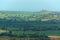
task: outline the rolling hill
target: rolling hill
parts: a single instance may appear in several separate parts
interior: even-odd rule
[[[0,11],[0,28],[1,30],[5,30],[12,31],[14,34],[17,33],[20,34],[19,31],[42,31],[55,30],[60,30],[60,12],[56,12],[52,11],[43,10],[39,12],[28,12],[14,11]],[[15,33],[14,33],[14,32],[15,32]]]
[[[3,11],[1,12],[0,10],[0,18],[3,19],[8,19],[6,20],[12,19],[12,20],[16,19],[18,21],[22,20],[27,21],[35,21],[39,20],[42,21],[55,20],[60,20],[60,13],[58,12],[51,11],[43,10],[39,12],[26,12],[14,11]]]

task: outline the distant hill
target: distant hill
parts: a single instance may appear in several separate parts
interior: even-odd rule
[[[34,21],[38,20],[43,21],[56,20],[60,20],[60,12],[56,12],[52,11],[43,10],[39,12],[26,12],[14,11],[0,11],[0,17],[1,19],[5,19],[9,20],[12,19],[12,20],[16,19],[18,21],[22,20],[27,21]]]

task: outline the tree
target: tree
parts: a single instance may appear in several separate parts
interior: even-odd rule
[[[45,32],[43,35],[40,35],[39,40],[50,40],[50,39],[46,34],[45,36]]]

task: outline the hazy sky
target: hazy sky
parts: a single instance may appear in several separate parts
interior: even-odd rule
[[[15,11],[35,11],[46,10],[44,9],[49,10],[56,11],[60,11],[60,0],[0,0],[0,10]]]

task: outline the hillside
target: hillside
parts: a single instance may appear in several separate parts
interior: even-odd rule
[[[5,30],[12,31],[12,34],[21,35],[22,35],[23,31],[27,31],[27,33],[26,33],[27,35],[28,31],[32,32],[33,31],[46,31],[51,30],[49,31],[54,30],[52,31],[56,30],[60,30],[60,12],[56,12],[52,11],[43,10],[39,12],[28,12],[14,11],[0,11],[0,28],[1,30]],[[33,34],[35,33],[37,32],[33,32]]]

